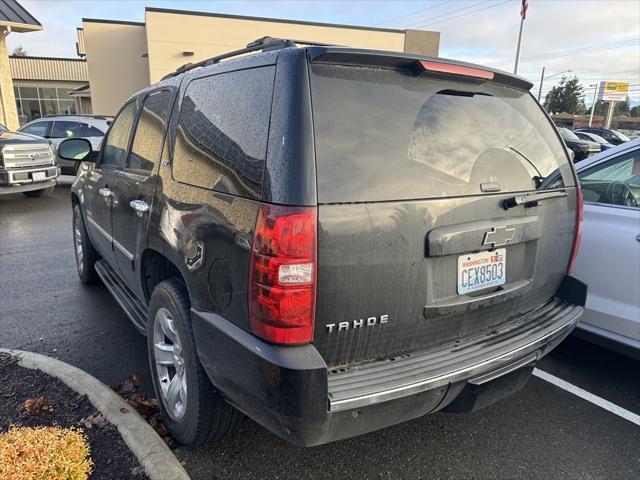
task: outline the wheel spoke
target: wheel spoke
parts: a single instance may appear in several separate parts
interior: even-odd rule
[[[174,363],[173,350],[173,346],[172,346],[162,342],[154,344],[154,355],[155,361],[157,365],[168,366],[173,366],[175,362]]]
[[[160,319],[160,325],[164,334],[172,343],[176,343],[176,333],[174,328],[173,321],[169,316],[164,308],[158,311],[159,321]]]
[[[177,403],[181,400],[181,395],[182,387],[180,378],[178,375],[174,375],[169,385],[166,396],[168,407],[172,409],[175,414],[176,412]]]

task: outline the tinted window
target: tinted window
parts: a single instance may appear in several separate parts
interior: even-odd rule
[[[562,138],[566,140],[577,140],[579,139],[577,135],[571,131],[566,128],[559,128],[558,130]]]
[[[25,127],[20,131],[22,132],[43,137],[45,136],[50,122],[38,122]]]
[[[104,144],[101,165],[105,166],[124,167],[129,140],[136,111],[136,105],[135,101],[128,104],[120,113],[114,121],[107,138]]]
[[[0,132],[4,131],[8,131],[8,130],[4,125],[0,124]]]
[[[84,125],[78,122],[64,121],[55,121],[53,127],[51,136],[54,138],[61,138],[84,137],[85,133]]]
[[[138,170],[147,173],[152,171],[159,159],[162,146],[163,138],[168,115],[171,97],[170,91],[165,90],[159,92],[153,93],[145,98],[136,129],[131,151],[127,163],[127,169]]]
[[[189,84],[182,102],[173,163],[173,174],[178,181],[235,195],[250,197],[260,197],[266,151],[275,66],[227,73],[195,80]]]
[[[640,149],[634,152],[626,154],[606,163],[586,170],[579,174],[585,202],[601,203],[613,205],[637,207],[640,200]]]
[[[84,127],[83,136],[86,137],[102,137],[104,136],[104,132],[93,126],[85,123]]]
[[[318,195],[321,202],[375,201],[480,194],[480,183],[498,182],[504,192],[530,190],[540,186],[559,186],[563,182],[542,182],[546,177],[559,177],[568,183],[573,181],[566,153],[552,125],[529,93],[489,84],[478,85],[419,77],[391,70],[312,64],[312,93],[317,162]]]

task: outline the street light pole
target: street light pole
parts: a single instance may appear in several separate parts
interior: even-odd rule
[[[589,85],[595,87],[594,90],[594,95],[591,109],[589,122],[588,126],[591,127],[594,114],[594,110],[595,108],[598,90],[598,86],[599,85],[595,84],[593,85]]]
[[[541,98],[541,93],[544,79],[545,71],[546,66],[543,66],[542,69],[541,78],[539,88],[538,96],[537,99],[539,103]]]
[[[545,79],[545,71],[546,67],[543,66],[541,76],[540,85],[538,95],[538,102],[540,102],[543,83]],[[565,73],[569,73],[573,71],[570,69],[565,71],[559,72],[558,73],[547,76],[546,78],[551,78]]]

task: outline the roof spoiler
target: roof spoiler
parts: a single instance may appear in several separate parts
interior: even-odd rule
[[[437,76],[445,76],[449,78],[465,78],[477,81],[487,81],[525,91],[529,91],[534,85],[524,78],[501,71],[475,64],[437,57],[420,56],[392,52],[336,47],[308,47],[309,57],[311,62],[361,66],[371,66],[394,69],[404,69],[415,74],[428,71]],[[464,71],[474,71],[478,74],[466,75]],[[479,73],[484,72],[488,74],[483,76]]]

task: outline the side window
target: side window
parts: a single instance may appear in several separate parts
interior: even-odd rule
[[[83,124],[78,122],[66,121],[55,121],[53,125],[52,134],[51,133],[52,138],[64,138],[81,137],[85,136],[84,131]]]
[[[28,126],[22,129],[21,132],[25,133],[39,136],[43,137],[46,135],[48,127],[51,122],[45,121],[41,121],[43,122],[38,122]]]
[[[171,92],[167,90],[163,90],[149,95],[145,98],[135,132],[132,148],[127,163],[127,169],[129,169],[143,173],[150,173],[159,160],[165,130],[165,126],[168,118],[171,98]]]
[[[84,124],[86,125],[83,125],[83,136],[86,137],[102,137],[104,136],[104,132],[93,126],[88,124]]]
[[[579,173],[585,202],[590,202],[632,207],[637,207],[640,200],[640,149],[631,153],[625,154],[606,163]]]
[[[136,102],[132,101],[123,109],[115,120],[104,143],[102,157],[100,164],[101,166],[124,167],[130,135],[136,111]]]
[[[250,198],[260,198],[262,189],[262,182],[266,153],[275,67],[263,67],[226,73],[194,80],[188,86],[181,105],[173,162],[173,177],[180,182],[217,191]]]

